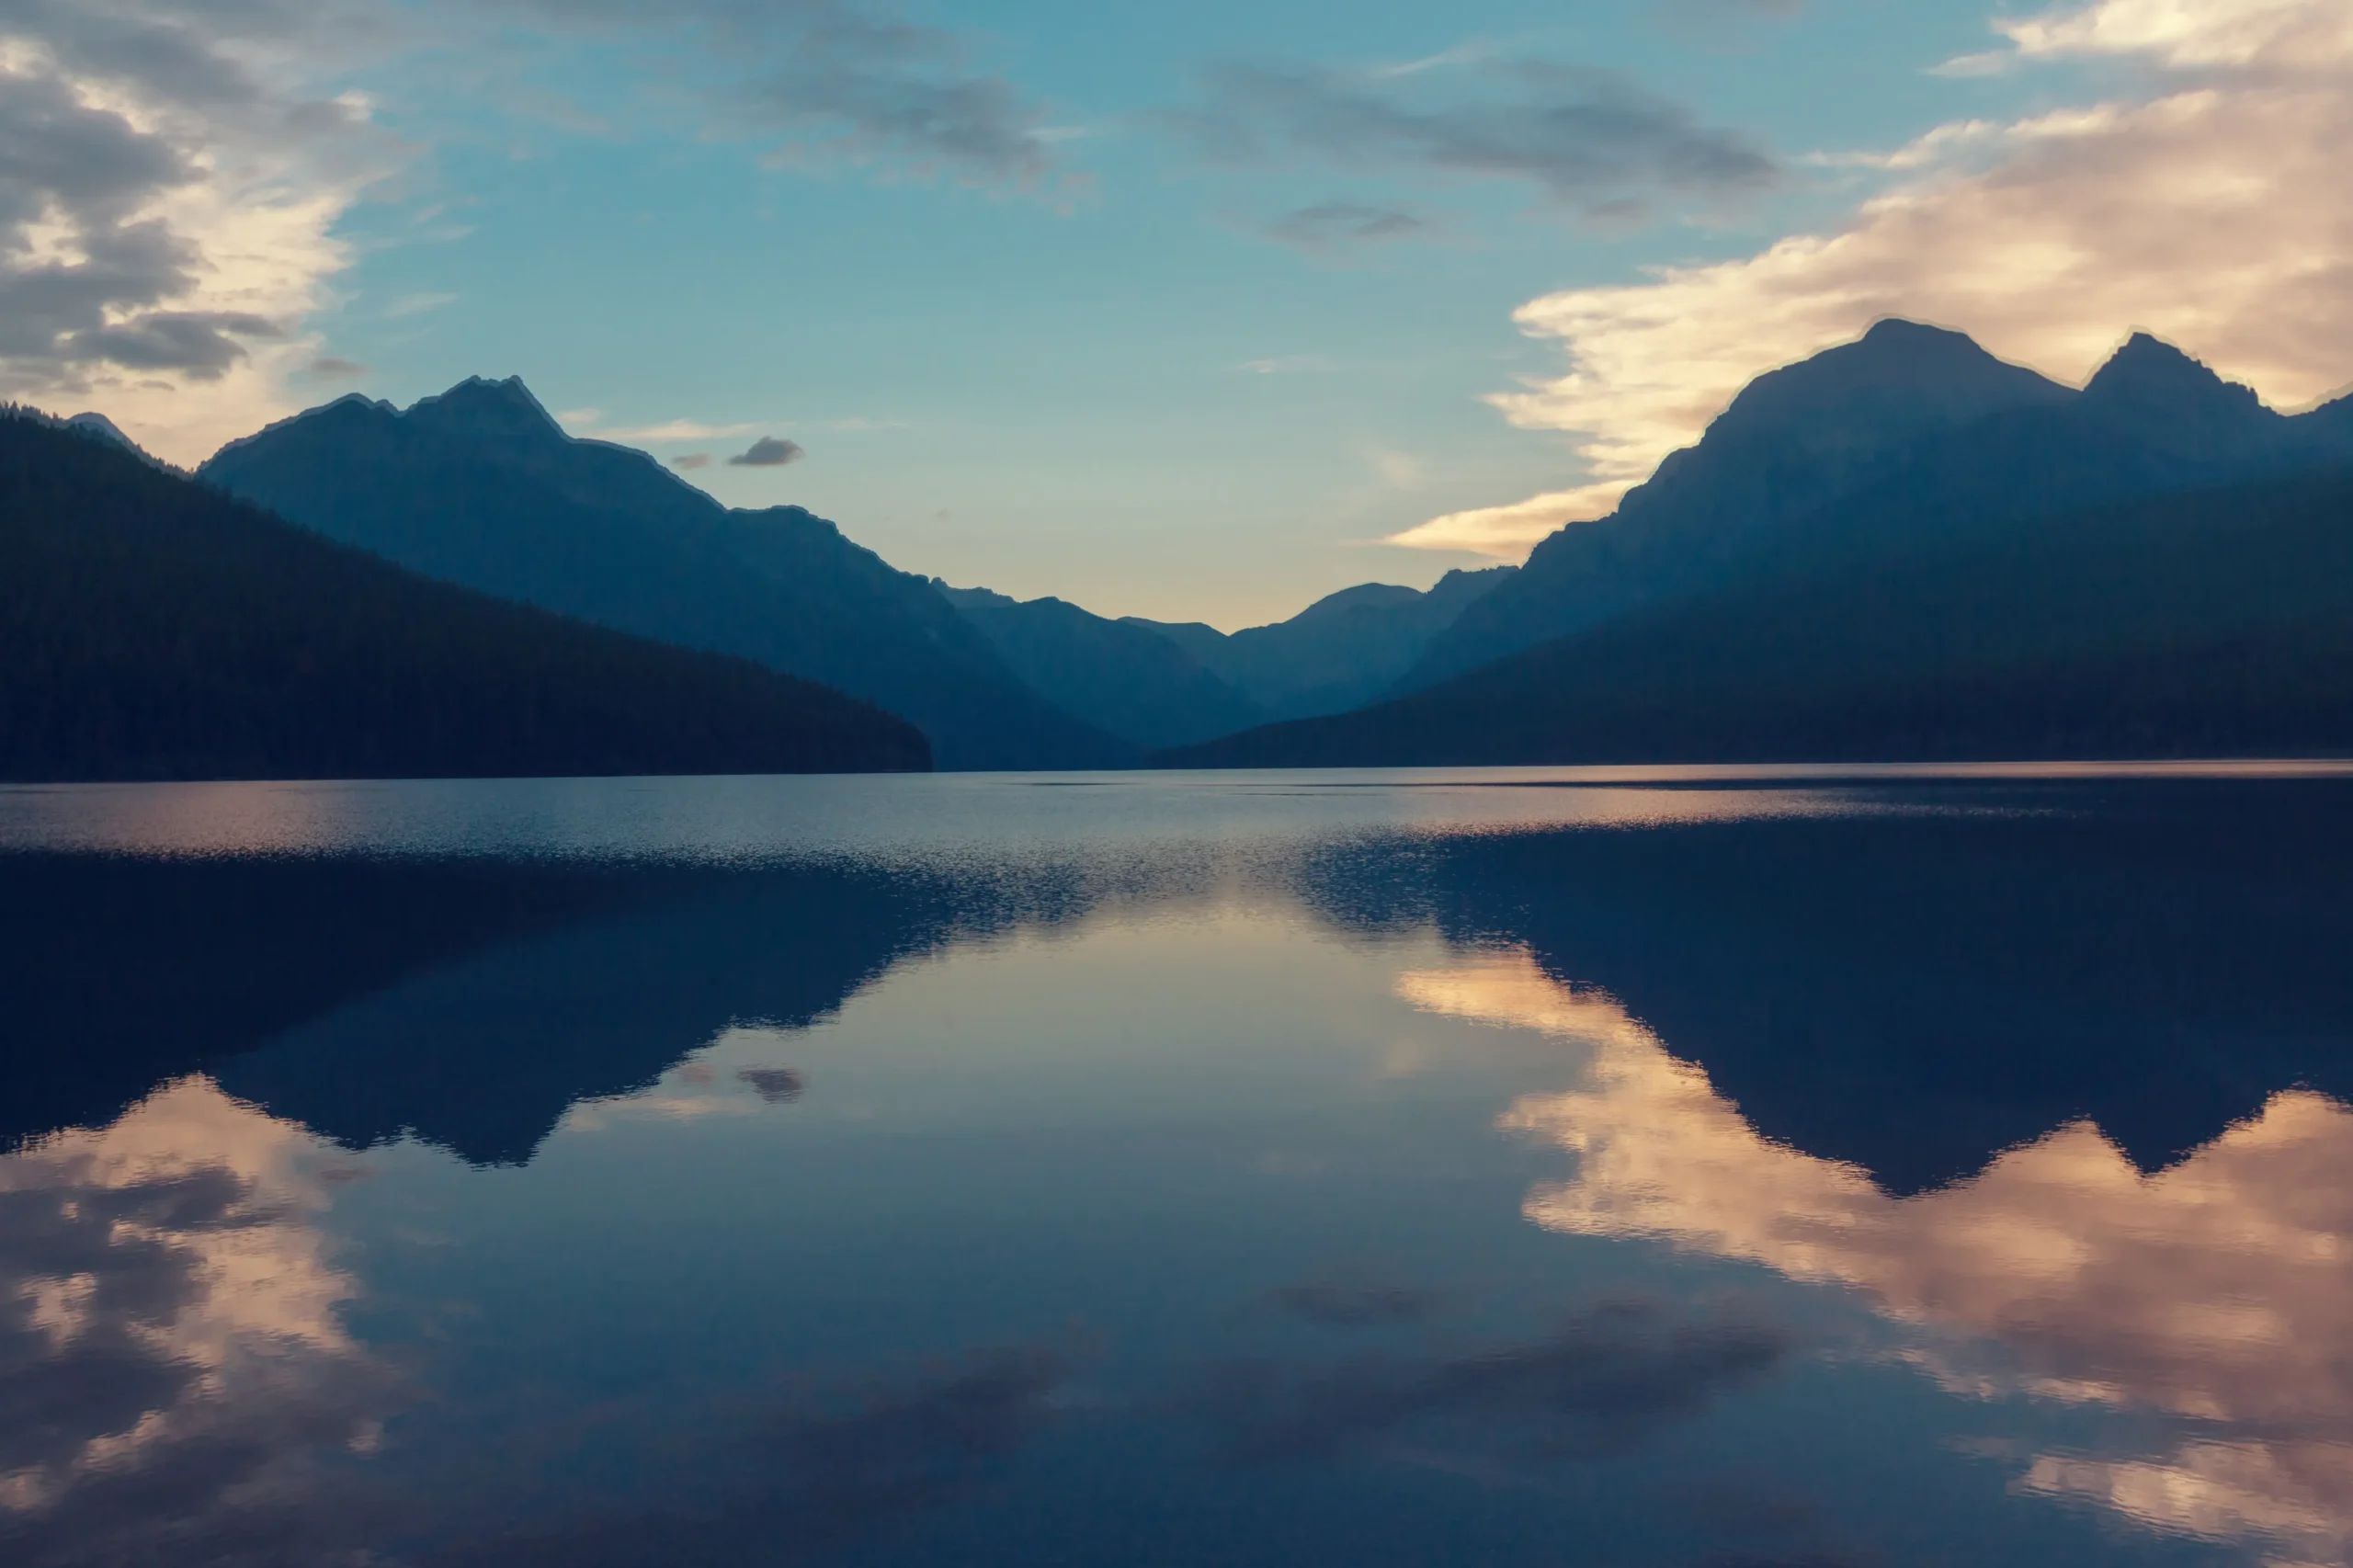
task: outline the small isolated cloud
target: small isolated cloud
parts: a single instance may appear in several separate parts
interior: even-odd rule
[[[399,297],[385,307],[381,314],[387,319],[403,319],[438,311],[458,301],[460,295],[447,292],[416,292]]]
[[[671,466],[681,471],[696,471],[709,466],[712,460],[710,454],[698,452],[683,455],[671,460]]]
[[[369,373],[370,367],[342,358],[328,356],[313,359],[306,368],[306,373],[314,378],[324,380],[344,380],[364,376]]]
[[[1514,555],[1562,522],[1600,515],[1673,449],[1690,444],[1750,379],[1858,335],[1881,316],[1907,316],[1968,331],[1995,354],[2070,380],[2086,375],[2135,327],[2156,333],[2280,406],[2297,406],[2343,387],[2353,375],[2353,183],[2345,178],[2345,148],[2353,145],[2353,10],[2338,0],[2109,0],[1999,25],[2020,61],[2109,56],[2149,67],[2143,98],[2056,110],[2013,122],[1946,125],[1869,163],[1898,179],[1830,230],[1788,237],[1752,256],[1709,266],[1658,268],[1645,283],[1563,291],[1532,301],[1517,313],[1523,330],[1563,346],[1566,372],[1491,400],[1518,426],[1571,433],[1587,474],[1585,485],[1515,505],[1434,519],[1392,542]]]
[[[1738,133],[1701,124],[1688,109],[1611,71],[1535,60],[1506,60],[1477,51],[1435,57],[1410,69],[1349,70],[1228,63],[1205,73],[1199,104],[1169,119],[1208,158],[1235,165],[1320,164],[1356,173],[1446,179],[1501,179],[1531,184],[1565,209],[1613,223],[1643,214],[1661,195],[1710,201],[1768,187],[1779,178],[1773,162]],[[1322,225],[1345,229],[1347,216]]]
[[[1310,353],[1264,358],[1245,361],[1233,368],[1247,373],[1263,376],[1320,372],[1332,369],[1332,362],[1323,355]]]
[[[760,437],[745,451],[726,460],[731,466],[757,467],[780,467],[799,461],[806,456],[805,449],[798,443],[789,439],[772,437]]]
[[[1419,237],[1432,231],[1432,222],[1414,212],[1398,206],[1335,201],[1296,209],[1267,223],[1262,231],[1271,238],[1306,252],[1330,253],[1356,246]]]

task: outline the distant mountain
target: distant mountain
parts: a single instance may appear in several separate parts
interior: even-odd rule
[[[1267,727],[1166,756],[1176,766],[1338,766],[1711,760],[2097,757],[2353,753],[2353,462],[2337,471],[2122,503],[1972,535],[1945,536],[1883,501],[1872,513],[1889,539],[1913,542],[1825,569],[1792,565],[1736,586],[1558,639],[1423,691],[1341,716]]]
[[[433,576],[667,642],[736,654],[843,689],[910,719],[929,736],[940,767],[964,768],[1114,766],[1132,759],[1133,750],[1025,688],[986,640],[922,578],[900,572],[801,507],[729,510],[638,450],[566,436],[520,381],[472,380],[404,410],[352,395],[227,446],[199,470],[200,478],[309,528]]]
[[[868,704],[733,657],[674,648],[429,580],[293,526],[143,459],[105,433],[40,417],[0,416],[0,777],[15,780],[520,775],[924,769],[929,754],[918,732]]]
[[[1153,749],[1197,743],[1264,722],[1269,715],[1208,668],[1199,657],[1145,624],[1106,619],[1053,597],[1023,602],[986,589],[958,589],[936,579],[933,585],[985,637],[1016,675],[1050,701],[1117,737]]]
[[[1417,664],[1432,642],[1472,604],[1511,580],[1516,569],[1497,567],[1476,572],[1452,571],[1426,593],[1392,585],[1365,584],[1327,596],[1286,621],[1226,634],[1202,623],[1167,623],[1131,619],[1127,624],[1149,629],[1181,648],[1273,720],[1340,712],[1380,697]]]
[[[1518,576],[1466,610],[1399,684],[1399,692],[1427,687],[1527,647],[1799,565],[1819,565],[2111,501],[2244,481],[2353,458],[2353,420],[2326,411],[2288,419],[2165,344],[2137,335],[2080,393],[1995,359],[1961,334],[1886,320],[1859,340],[1759,378],[1740,394],[1695,447],[1672,455],[1605,520],[1570,525],[1540,544]]]

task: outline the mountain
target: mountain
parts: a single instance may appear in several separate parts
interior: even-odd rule
[[[1466,610],[1397,687],[1400,692],[1427,687],[1524,648],[1796,565],[1817,565],[2113,501],[2224,484],[2353,457],[2353,421],[2323,413],[2288,419],[2154,337],[2135,335],[2080,393],[1995,359],[1961,334],[1884,320],[1860,340],[1759,378],[1711,425],[1696,447],[1673,454],[1606,519],[1566,527],[1540,544],[1518,576]]]
[[[1975,536],[1938,537],[1899,511],[1877,514],[1889,537],[1915,542],[1826,569],[1790,568],[1733,588],[1564,637],[1423,691],[1344,715],[1266,728],[1166,756],[1173,766],[1394,766],[1643,761],[2188,756],[2353,753],[2353,463],[2336,471],[2111,505]]]
[[[0,416],[0,777],[14,780],[602,774],[924,769],[929,754],[918,732],[868,704],[732,657],[667,646],[435,582],[305,530],[156,465],[100,433],[34,416]]]
[[[566,436],[520,381],[472,380],[404,410],[352,395],[228,445],[199,469],[200,478],[331,538],[362,547],[426,574],[663,641],[744,656],[787,673],[826,683],[911,719],[929,738],[940,767],[974,768],[1114,766],[1132,759],[1132,748],[1059,710],[1023,686],[984,638],[922,578],[900,572],[801,507],[729,510],[638,450]]]
[[[986,638],[1011,670],[1039,694],[1114,736],[1153,749],[1191,744],[1262,723],[1269,716],[1177,643],[1142,624],[1108,619],[1052,597],[1023,602],[985,589],[958,589],[935,579],[934,587]]]
[[[1515,568],[1496,567],[1476,572],[1452,571],[1426,593],[1392,585],[1365,584],[1327,596],[1286,621],[1226,634],[1201,623],[1167,623],[1131,619],[1127,624],[1149,629],[1191,655],[1273,720],[1290,719],[1336,712],[1362,705],[1385,692],[1415,665],[1433,642],[1473,604],[1513,578]]]

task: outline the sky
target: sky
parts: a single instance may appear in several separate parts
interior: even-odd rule
[[[270,421],[352,392],[404,404],[472,375],[520,375],[572,433],[640,445],[731,506],[806,505],[904,569],[1116,614],[1253,625],[1363,580],[1425,585],[1448,569],[1516,560],[1552,528],[1599,516],[1754,377],[1901,314],[1969,331],[2001,356],[2079,382],[2132,330],[2152,330],[2292,410],[2353,384],[2353,6],[2343,0],[2101,0],[1995,10],[1984,0],[1195,0],[1182,6],[984,0],[0,0],[0,395],[61,413],[100,410],[155,452],[188,465]]]

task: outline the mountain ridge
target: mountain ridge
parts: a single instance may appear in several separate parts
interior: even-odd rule
[[[518,378],[473,378],[404,409],[354,394],[227,444],[198,471],[200,478],[316,530],[438,578],[656,639],[747,657],[776,670],[826,683],[912,720],[930,737],[943,767],[1103,767],[1131,763],[1134,749],[1036,696],[926,580],[900,571],[803,508],[729,509],[635,449],[567,436]]]
[[[309,778],[877,770],[928,767],[928,748],[912,726],[839,692],[722,655],[672,647],[432,580],[273,517],[91,432],[45,419],[0,416],[0,775],[16,779]]]

